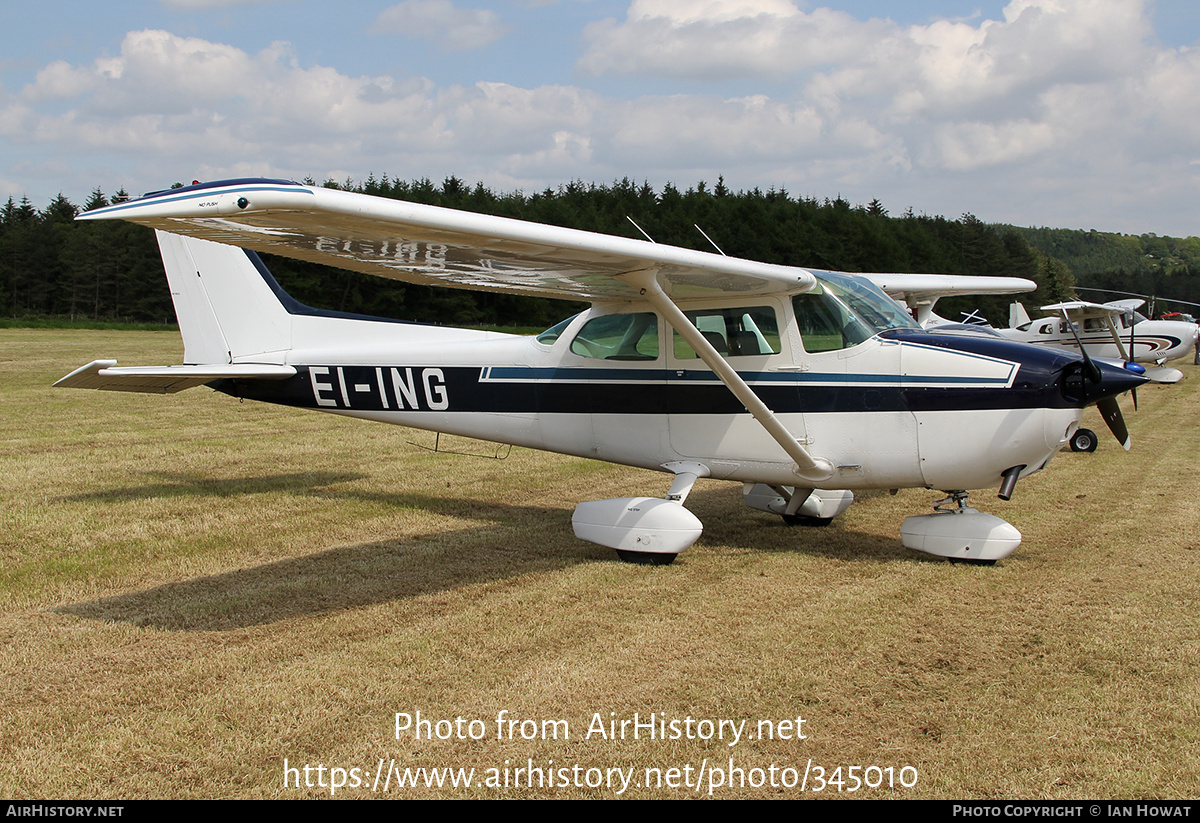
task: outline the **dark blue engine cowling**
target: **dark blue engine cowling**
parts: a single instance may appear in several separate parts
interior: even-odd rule
[[[1012,341],[977,331],[943,333],[902,329],[893,329],[880,334],[881,338],[934,347],[1021,363],[1012,387],[1005,389],[985,388],[975,389],[905,388],[904,397],[908,408],[915,412],[932,410],[1006,408],[1080,408],[1133,389],[1147,382],[1146,378],[1134,372],[1106,362],[1090,361],[1099,371],[1099,380],[1088,374],[1087,364],[1082,356],[1064,351]]]

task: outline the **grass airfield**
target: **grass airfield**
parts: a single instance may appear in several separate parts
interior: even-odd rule
[[[1124,454],[1091,409],[1084,423],[1103,435],[1097,454],[1060,454],[1045,472],[1019,483],[1011,503],[978,491],[971,503],[1014,522],[1025,538],[1016,554],[992,568],[954,566],[904,550],[899,523],[941,497],[933,491],[868,494],[826,529],[794,529],[741,503],[740,485],[701,480],[687,503],[706,525],[703,538],[669,568],[618,564],[612,551],[574,539],[569,515],[578,500],[666,493],[666,476],[517,448],[505,460],[432,453],[432,434],[245,402],[200,388],[168,397],[50,389],[51,382],[96,357],[116,357],[125,365],[178,363],[182,346],[173,332],[0,330],[0,673],[3,677],[0,794],[13,798],[594,797],[1194,798],[1200,795],[1200,545],[1199,476],[1200,369],[1186,364],[1183,384],[1142,388],[1138,413],[1122,399],[1135,445]],[[379,763],[399,769],[476,769],[471,788],[373,784]],[[595,729],[639,714],[681,723],[679,739],[611,738]],[[699,720],[745,722],[740,740],[701,739]],[[396,733],[396,715],[419,712],[431,734]],[[619,769],[633,780],[588,788],[588,780]],[[849,791],[871,766],[883,785]],[[774,740],[760,737],[759,721],[784,722]],[[480,444],[458,439],[451,447],[486,452]],[[518,724],[496,735],[498,714]]]

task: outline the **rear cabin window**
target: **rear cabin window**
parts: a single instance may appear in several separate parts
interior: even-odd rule
[[[571,351],[577,355],[597,359],[632,361],[657,359],[659,351],[657,314],[649,313],[605,315],[595,318],[586,323],[571,343]]]
[[[722,357],[757,356],[777,354],[781,351],[779,329],[775,310],[767,306],[745,308],[733,308],[690,311],[685,314]],[[673,346],[675,357],[679,359],[695,359],[699,357],[693,347],[675,331]]]

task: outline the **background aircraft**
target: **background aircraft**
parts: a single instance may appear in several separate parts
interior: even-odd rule
[[[1200,325],[1186,320],[1151,320],[1134,311],[1145,303],[1144,299],[1124,299],[1103,304],[1075,301],[1043,306],[1046,317],[1031,321],[1023,305],[1015,302],[1010,307],[1009,329],[995,329],[985,322],[960,324],[937,315],[933,310],[940,297],[973,294],[1008,294],[1035,290],[1036,283],[1020,278],[911,274],[866,274],[892,298],[906,305],[923,328],[947,330],[964,326],[986,330],[1011,340],[1083,353],[1089,357],[1144,364],[1144,375],[1155,382],[1174,383],[1183,378],[1182,371],[1163,365],[1168,361],[1193,354],[1200,365]],[[1069,438],[1072,451],[1094,452],[1099,442],[1094,431],[1079,427]],[[1127,450],[1129,442],[1118,436]]]
[[[236,396],[623,463],[675,475],[665,498],[635,497],[580,503],[573,517],[574,532],[635,562],[668,562],[698,539],[703,525],[683,504],[700,476],[742,482],[747,504],[802,522],[825,522],[851,504],[854,489],[914,487],[942,489],[947,495],[930,514],[906,518],[900,532],[906,547],[957,560],[992,562],[1016,549],[1021,534],[1007,522],[966,506],[967,489],[997,487],[1007,500],[1019,478],[1043,469],[1077,428],[1083,406],[1097,402],[1120,440],[1129,441],[1114,397],[1145,379],[1119,366],[981,335],[929,334],[869,281],[851,275],[765,264],[634,240],[271,180],[247,179],[186,186],[98,209],[79,219],[125,219],[155,227],[185,346],[185,365],[128,368],[98,359],[60,380],[56,386],[167,393],[203,384]],[[287,296],[252,250],[267,251],[411,282],[590,301],[592,307],[533,338],[422,325],[311,309]]]
[[[1138,297],[1099,304],[1082,301],[1072,301],[1040,307],[1048,316],[1031,321],[1022,304],[1014,303],[1010,308],[1010,328],[997,330],[1009,339],[1076,350],[1082,345],[1092,357],[1113,358],[1147,364],[1146,377],[1157,382],[1173,383],[1183,378],[1182,372],[1162,365],[1172,360],[1196,354],[1200,328],[1196,323],[1180,320],[1151,320],[1136,311],[1146,302]]]
[[[1081,301],[1071,301],[1041,307],[1048,317],[1031,321],[1023,305],[1014,302],[1010,308],[1009,329],[994,329],[1004,337],[1026,343],[1079,351],[1081,344],[1091,357],[1150,364],[1146,371],[1147,377],[1158,382],[1175,382],[1183,377],[1178,370],[1161,367],[1164,362],[1196,353],[1200,327],[1194,322],[1179,320],[1150,320],[1134,310],[1145,304],[1143,298],[1098,304]],[[937,301],[945,296],[1011,294],[1035,290],[1036,283],[1022,278],[913,274],[864,274],[890,296],[907,306],[922,328],[931,328],[957,324],[934,313]]]

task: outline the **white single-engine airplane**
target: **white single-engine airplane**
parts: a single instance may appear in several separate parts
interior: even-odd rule
[[[112,359],[92,362],[57,382],[56,386],[167,393],[202,385],[236,396],[610,461],[675,474],[666,498],[635,497],[580,503],[572,517],[576,536],[611,548],[631,562],[667,563],[698,539],[703,525],[683,504],[698,477],[743,482],[746,503],[794,522],[826,522],[853,502],[853,489],[936,488],[948,493],[931,514],[907,518],[901,530],[906,547],[957,560],[991,563],[1015,550],[1021,535],[1011,524],[965,505],[966,490],[999,486],[1005,500],[1019,478],[1043,468],[1077,428],[1084,406],[1097,402],[1110,411],[1117,437],[1127,439],[1114,396],[1142,383],[1144,378],[1112,364],[988,337],[926,333],[868,280],[844,274],[760,263],[663,245],[273,180],[247,179],[192,185],[93,210],[79,219],[125,219],[155,227],[183,338],[186,366],[118,367]],[[287,296],[251,248],[410,282],[591,301],[591,308],[533,338],[430,326],[314,310]]]
[[[1089,358],[1115,361],[1134,371],[1140,366],[1148,380],[1161,383],[1176,383],[1184,377],[1180,370],[1164,365],[1167,361],[1194,354],[1200,364],[1200,325],[1182,320],[1151,320],[1134,311],[1145,303],[1145,299],[1124,299],[1101,304],[1082,301],[1071,301],[1040,307],[1049,316],[1031,321],[1023,305],[1015,302],[1010,305],[1009,328],[996,329],[985,322],[971,324],[970,328],[986,330],[1006,339],[1063,350],[1080,352]],[[934,313],[933,308],[942,296],[1008,294],[1035,290],[1036,284],[1023,278],[898,274],[865,274],[890,296],[907,307],[923,328],[944,331],[964,327]],[[1072,451],[1094,452],[1099,441],[1094,431],[1079,427],[1069,439]],[[1122,446],[1129,448],[1129,439],[1122,439]]]

